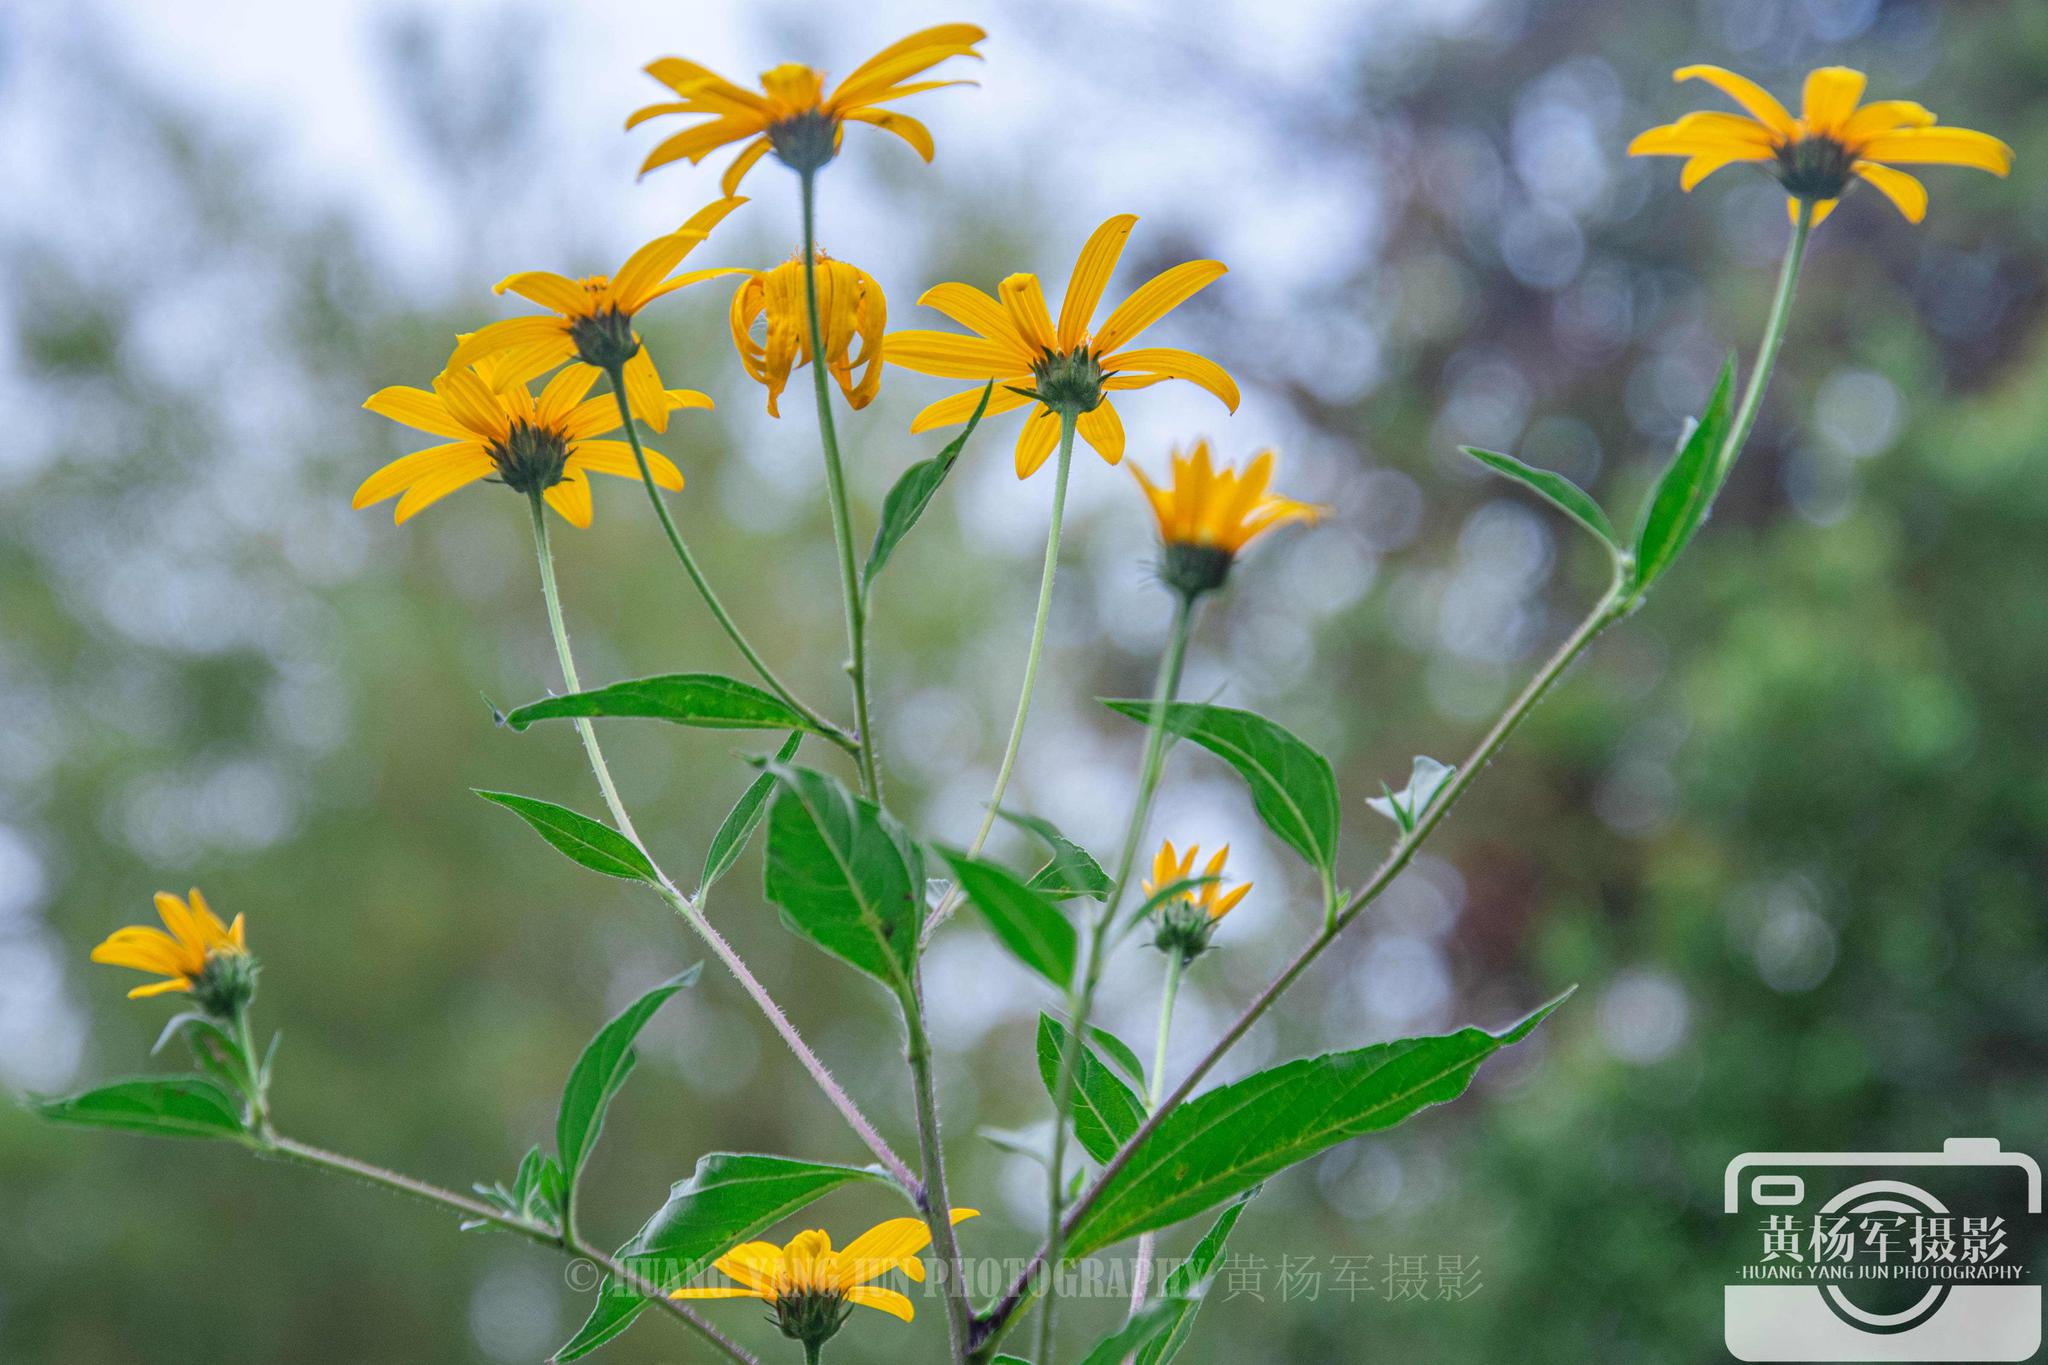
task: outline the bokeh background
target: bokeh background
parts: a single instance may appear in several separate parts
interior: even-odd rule
[[[1730,347],[1751,353],[1787,225],[1771,185],[1735,170],[1682,197],[1674,163],[1625,159],[1633,132],[1715,98],[1668,71],[1716,60],[1792,93],[1807,66],[1839,60],[2019,149],[2012,180],[1936,168],[1924,227],[1859,194],[1818,235],[1778,380],[1718,515],[1648,606],[1574,671],[1394,891],[1223,1069],[1519,1013],[1574,981],[1578,998],[1460,1102],[1274,1180],[1241,1225],[1193,1359],[1719,1360],[1720,1169],[1750,1148],[1923,1148],[1969,1133],[2040,1151],[2048,1131],[2048,975],[2040,884],[2048,868],[2047,611],[2048,8],[2025,0],[1303,0],[1299,3],[453,4],[82,1],[0,9],[0,1082],[47,1093],[142,1069],[165,1010],[85,954],[160,888],[193,885],[252,922],[287,1131],[457,1187],[502,1176],[539,1139],[579,1045],[623,1001],[701,955],[654,901],[574,869],[466,789],[489,785],[597,808],[569,731],[498,732],[487,711],[557,684],[518,502],[482,486],[397,529],[347,496],[407,435],[357,406],[377,386],[426,381],[458,330],[507,311],[487,287],[512,268],[601,270],[714,195],[719,159],[633,181],[652,131],[621,135],[624,114],[657,94],[637,66],[674,52],[741,76],[791,57],[841,70],[914,26],[971,17],[991,29],[981,86],[921,98],[938,162],[857,128],[826,180],[823,241],[882,280],[901,326],[925,285],[1031,269],[1061,281],[1086,230],[1114,211],[1142,215],[1116,289],[1187,256],[1220,256],[1233,273],[1157,333],[1220,358],[1245,384],[1237,416],[1170,385],[1122,404],[1140,464],[1205,431],[1231,456],[1276,444],[1286,489],[1334,508],[1325,526],[1263,544],[1203,624],[1187,691],[1269,711],[1335,758],[1354,880],[1390,833],[1362,804],[1421,751],[1455,759],[1603,584],[1598,552],[1567,523],[1461,460],[1460,441],[1516,450],[1632,508]],[[557,1259],[388,1197],[216,1148],[49,1129],[0,1106],[0,1358],[11,1362],[536,1361],[582,1319]],[[934,839],[971,833],[1014,700],[1051,481],[1012,478],[1012,420],[992,423],[883,583],[875,643],[892,799]],[[689,474],[678,515],[730,602],[808,694],[837,706],[838,601],[808,405],[772,422],[723,338],[724,285],[678,294],[645,321],[666,373],[719,399],[658,442]],[[1109,856],[1134,776],[1137,734],[1089,699],[1144,690],[1167,615],[1131,479],[1082,453],[1049,657],[1014,798]],[[591,1173],[585,1227],[622,1238],[704,1152],[737,1147],[853,1161],[865,1155],[716,968],[657,1019]],[[1037,1170],[976,1136],[1043,1120],[1027,1039],[1045,993],[965,919],[938,938],[929,968],[957,1190],[984,1209],[971,1250],[1020,1257],[1037,1242]],[[741,667],[679,577],[635,488],[610,485],[592,530],[557,537],[569,612],[588,677]],[[1171,761],[1157,831],[1218,844],[1258,883],[1183,996],[1181,1066],[1311,929],[1310,887],[1220,765],[1187,751]],[[897,1031],[879,992],[783,932],[759,896],[756,849],[711,910],[902,1148],[912,1144]],[[747,776],[732,736],[617,726],[620,780],[660,855],[686,869]],[[863,528],[898,471],[940,443],[904,435],[909,414],[950,385],[892,371],[878,404],[844,425]],[[794,180],[771,162],[697,263],[771,264],[795,246]],[[834,1358],[854,1363],[937,1349],[939,1314],[849,1327]],[[1148,1038],[1159,962],[1135,950],[1111,974],[1107,1021]],[[1394,1256],[1457,1257],[1469,1297],[1387,1303]],[[692,1339],[652,1320],[607,1350],[620,1363],[704,1358]],[[845,1237],[891,1209],[847,1193],[807,1217]],[[787,1348],[741,1303],[717,1314],[773,1360]]]

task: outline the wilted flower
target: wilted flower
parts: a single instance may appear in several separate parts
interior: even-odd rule
[[[1699,111],[1639,135],[1629,146],[1629,155],[1687,156],[1680,187],[1688,191],[1721,167],[1739,163],[1767,163],[1789,194],[1788,209],[1796,222],[1802,201],[1813,204],[1813,223],[1823,222],[1856,178],[1869,183],[1891,200],[1911,223],[1923,219],[1928,197],[1920,181],[1886,163],[1962,165],[2006,176],[2012,164],[2012,148],[1992,136],[1967,129],[1936,127],[1937,116],[1912,100],[1889,100],[1860,104],[1867,78],[1862,72],[1841,66],[1815,69],[1806,77],[1801,114],[1797,119],[1768,91],[1746,78],[1714,65],[1692,65],[1676,70],[1674,80],[1703,79],[1741,105],[1748,115]]]
[[[668,138],[651,152],[642,165],[641,174],[682,158],[697,163],[715,149],[746,140],[747,145],[721,178],[723,194],[733,195],[745,174],[770,150],[799,173],[816,170],[837,155],[845,121],[867,123],[903,137],[928,163],[935,152],[930,132],[917,120],[879,107],[902,97],[967,81],[909,80],[952,56],[978,56],[973,47],[987,35],[972,24],[945,24],[922,30],[882,50],[855,69],[827,95],[824,73],[800,64],[784,64],[761,74],[761,91],[750,91],[693,62],[671,57],[652,62],[645,70],[683,98],[642,107],[627,120],[629,129],[651,118],[672,114],[711,116],[709,120]]]
[[[1234,381],[1217,363],[1190,352],[1171,348],[1119,349],[1182,302],[1227,272],[1219,261],[1198,260],[1171,267],[1137,289],[1091,334],[1090,325],[1136,217],[1122,214],[1102,224],[1089,238],[1076,262],[1056,326],[1036,275],[1012,274],[999,285],[1000,301],[969,285],[951,282],[933,287],[919,300],[972,330],[973,336],[937,331],[904,331],[886,339],[886,362],[932,376],[995,382],[986,411],[994,415],[1035,401],[1039,406],[1026,421],[1015,449],[1017,476],[1026,478],[1040,466],[1058,443],[1062,414],[1076,416],[1078,433],[1111,465],[1122,459],[1125,441],[1122,423],[1105,395],[1177,378],[1200,384],[1234,411],[1240,398]],[[982,400],[979,387],[930,404],[912,421],[912,433],[967,421]]]
[[[753,271],[732,301],[730,316],[732,337],[747,373],[767,387],[769,415],[779,416],[777,403],[793,369],[812,360],[804,265],[799,257],[767,271]],[[866,273],[846,262],[830,259],[820,252],[815,264],[818,310],[827,368],[854,409],[865,408],[879,391],[887,301],[880,286]],[[765,339],[757,342],[752,329],[765,316]],[[859,384],[854,383],[853,370],[866,366]]]
[[[665,431],[670,408],[658,368],[632,325],[634,315],[651,301],[695,282],[744,271],[733,268],[713,268],[676,275],[671,273],[718,222],[747,200],[728,197],[703,208],[679,229],[640,246],[613,275],[572,279],[552,272],[534,271],[510,275],[496,286],[496,293],[513,292],[554,311],[552,315],[518,317],[491,323],[462,339],[445,368],[459,371],[480,360],[492,360],[495,382],[502,387],[520,386],[574,358],[605,371],[621,368],[626,396],[634,414],[658,432]]]
[[[585,397],[600,372],[581,362],[559,371],[536,398],[524,382],[506,387],[491,361],[480,361],[468,369],[438,375],[431,392],[404,386],[385,387],[363,404],[369,410],[450,441],[394,460],[364,481],[352,500],[358,509],[402,493],[393,518],[399,524],[450,493],[493,475],[514,491],[528,495],[537,492],[573,526],[588,527],[593,511],[587,473],[599,472],[637,480],[641,475],[628,442],[594,439],[621,426],[621,417],[613,396]],[[645,451],[654,482],[673,491],[683,488],[683,475],[659,452]],[[662,394],[669,408],[711,408],[711,398],[689,390],[667,390]]]

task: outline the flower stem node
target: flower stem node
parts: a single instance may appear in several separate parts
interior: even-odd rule
[[[1183,542],[1165,544],[1162,548],[1160,562],[1161,579],[1177,594],[1190,601],[1224,587],[1235,558],[1231,551],[1219,545]]]
[[[632,327],[631,315],[614,306],[569,319],[569,335],[580,361],[606,371],[620,369],[640,352],[642,343]]]

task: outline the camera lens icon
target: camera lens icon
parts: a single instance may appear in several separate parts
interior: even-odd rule
[[[1854,1282],[1871,1306],[1857,1303],[1843,1283],[1831,1283],[1821,1286],[1824,1301],[1842,1321],[1861,1331],[1886,1334],[1910,1330],[1933,1317],[1942,1307],[1953,1287],[1947,1281],[1932,1284],[1904,1309],[1890,1309],[1893,1296],[1882,1293],[1881,1282]],[[1914,1185],[1896,1180],[1871,1180],[1843,1191],[1821,1207],[1821,1217],[1859,1219],[1895,1214],[1906,1220],[1949,1215],[1949,1210],[1934,1196]]]

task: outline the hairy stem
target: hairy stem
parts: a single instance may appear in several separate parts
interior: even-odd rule
[[[1129,823],[1109,895],[1094,917],[1080,981],[1069,993],[1070,1029],[1054,1088],[1054,1126],[1048,1174],[1048,1230],[1044,1263],[1050,1270],[1041,1301],[1036,1358],[1040,1365],[1052,1365],[1054,1357],[1053,1325],[1056,1314],[1056,1279],[1066,1224],[1062,1207],[1066,1122],[1072,1102],[1078,1058],[1087,1030],[1108,947],[1108,937],[1137,861],[1163,766],[1166,743],[1166,715],[1179,687],[1194,619],[1195,598],[1184,595],[1177,598],[1175,613],[1161,661],[1148,722],[1146,744]]]
[[[898,1157],[793,1026],[785,1013],[729,943],[708,922],[699,903],[683,895],[654,858],[638,834],[620,798],[590,720],[578,717],[575,721],[593,771],[619,832],[632,841],[655,869],[659,894],[689,923],[757,1005],[825,1095],[883,1166],[915,1198],[919,1184],[905,1163]],[[536,494],[530,498],[535,544],[548,616],[565,682],[570,691],[581,690],[562,614],[541,498]]]
[[[912,1073],[923,1179],[921,1205],[946,1278],[942,1287],[952,1361],[965,1361],[973,1321],[952,1213],[946,1174],[931,1045],[925,1023],[921,976],[913,982],[913,998],[905,1003],[907,1035],[906,1055]]]
[[[872,800],[881,801],[878,745],[869,709],[865,630],[865,609],[861,599],[846,485],[830,401],[816,275],[815,216],[815,169],[801,175],[803,253],[811,364],[835,542],[838,553],[849,654],[847,669],[851,683],[859,748],[856,755],[863,791]]]
[[[795,695],[782,681],[751,644],[708,581],[683,538],[653,477],[626,394],[622,366],[613,366],[606,371],[621,416],[624,432],[635,458],[645,490],[674,553],[695,588],[723,630],[768,689],[822,733],[827,740],[850,754],[857,751],[857,742],[841,728],[822,717]]]
[[[1187,959],[1177,950],[1167,953],[1152,1070],[1147,1083],[1147,1112],[1156,1111],[1162,1098],[1174,1010]],[[1134,1269],[1130,1312],[1135,1315],[1142,1307],[1148,1290],[1155,1242],[1154,1234],[1148,1232],[1140,1238]]]
[[[757,1358],[731,1341],[694,1311],[672,1299],[616,1259],[570,1233],[509,1215],[470,1197],[382,1167],[281,1136],[272,1135],[253,1144],[257,1152],[363,1181],[492,1225],[568,1255],[591,1261],[624,1286],[647,1297],[650,1303],[686,1325],[727,1358],[742,1365],[759,1365]]]

